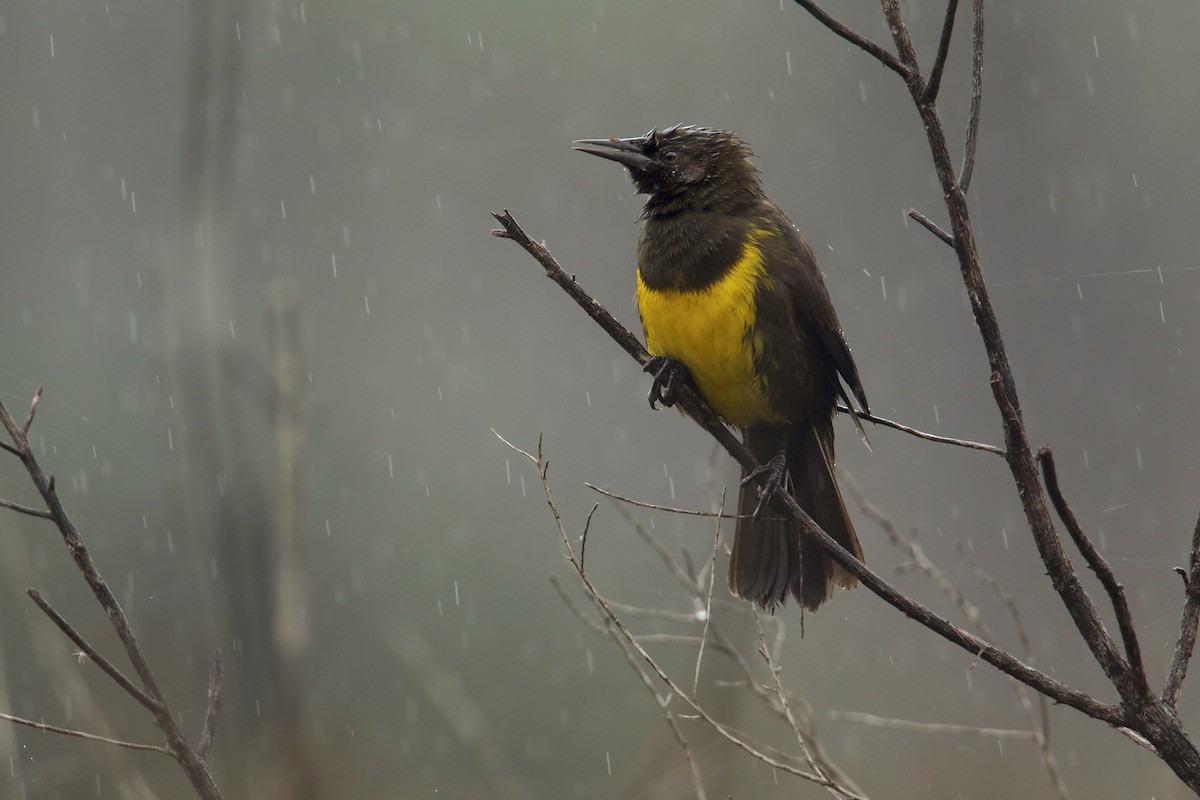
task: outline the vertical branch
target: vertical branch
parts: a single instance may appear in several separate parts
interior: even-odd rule
[[[958,0],[949,0],[945,16],[937,53],[923,97],[923,102],[932,104],[937,98],[944,68],[947,59],[952,36]]]
[[[1014,378],[997,317],[986,286],[966,200],[951,163],[946,137],[936,105],[925,101],[925,87],[916,65],[916,52],[897,0],[880,0],[900,58],[915,71],[905,82],[921,117],[951,223],[951,234],[971,308],[988,356],[994,394],[1003,425],[1008,463],[1037,547],[1054,585],[1082,637],[1086,640],[1111,681],[1124,681],[1125,667],[1114,641],[1106,632],[1095,609],[1076,576],[1055,532],[1022,419]],[[975,62],[982,58],[982,6],[976,8]]]
[[[1162,695],[1163,704],[1173,711],[1177,709],[1180,692],[1196,642],[1198,622],[1200,624],[1200,518],[1198,518],[1193,534],[1188,569],[1177,569],[1184,581],[1186,597],[1180,625],[1180,629],[1172,661]]]
[[[984,19],[983,0],[973,0],[972,64],[971,79],[971,92],[968,115],[968,122],[964,150],[964,157],[960,175],[960,191],[965,195],[968,191],[973,174],[978,136],[982,90]]]

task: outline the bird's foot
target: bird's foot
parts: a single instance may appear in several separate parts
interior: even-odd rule
[[[744,487],[763,477],[762,485],[759,491],[758,502],[751,516],[756,520],[775,494],[783,484],[786,473],[786,454],[782,450],[764,464],[749,473],[739,484]]]
[[[643,370],[653,376],[653,380],[647,399],[652,409],[657,409],[656,403],[660,403],[665,407],[673,407],[677,400],[679,387],[684,383],[691,380],[690,372],[683,363],[675,359],[664,356],[653,356],[644,365]]]

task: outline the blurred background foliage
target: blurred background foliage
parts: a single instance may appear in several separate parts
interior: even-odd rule
[[[898,79],[780,0],[326,2],[17,0],[0,8],[0,393],[15,410],[45,384],[36,440],[185,723],[198,733],[210,652],[225,649],[227,698],[211,763],[227,797],[687,797],[686,773],[652,784],[681,760],[651,702],[618,653],[567,613],[546,578],[564,568],[536,477],[490,430],[530,449],[543,431],[552,482],[569,524],[578,528],[596,497],[585,480],[649,501],[704,508],[737,473],[690,422],[645,408],[646,379],[515,246],[489,238],[490,211],[508,207],[608,309],[636,330],[632,271],[639,200],[621,173],[570,151],[572,138],[633,135],[677,121],[736,129],[755,147],[767,187],[815,246],[875,412],[939,433],[1001,443],[984,357],[950,251],[903,216],[910,205],[941,221],[942,206],[918,120]],[[1165,673],[1183,595],[1176,577],[1196,515],[1200,315],[1195,4],[1023,0],[988,4],[982,132],[971,201],[986,274],[1007,337],[1032,438],[1054,445],[1067,495],[1130,591],[1152,675]],[[873,797],[1053,797],[1030,743],[880,730],[826,719],[831,709],[1001,728],[1023,724],[1003,678],[860,592],[842,594],[804,626],[790,607],[783,680],[812,703],[826,749]],[[845,426],[839,455],[866,493],[983,607],[1009,647],[1018,641],[999,603],[956,553],[960,545],[1019,598],[1041,669],[1112,699],[1046,582],[1001,460],[878,430],[868,453]],[[154,741],[153,727],[35,612],[22,593],[35,585],[110,656],[118,649],[52,529],[39,521],[0,513],[0,653],[4,711],[133,740]],[[167,760],[4,726],[0,794],[9,797],[182,797],[188,789]],[[1051,710],[1051,741],[1074,796],[1173,798],[1185,790],[1149,753],[1069,710]],[[594,519],[587,564],[603,591],[628,603],[687,612],[689,603],[607,500]],[[296,291],[303,399],[302,458],[279,469],[270,295]],[[822,796],[714,745],[701,750],[713,797]],[[922,600],[954,613],[863,518],[867,560]],[[963,12],[940,105],[957,138],[965,121],[968,30]],[[637,513],[669,545],[705,557],[712,532],[707,520]],[[904,5],[927,65],[940,27],[942,3],[914,0]],[[876,3],[855,0],[828,5],[850,27],[889,43]],[[295,469],[302,482],[300,528],[279,532],[277,477]],[[726,717],[782,747],[787,737],[741,710],[737,690],[711,690]],[[306,603],[275,603],[282,547],[297,555]],[[19,464],[0,460],[0,497],[35,500]],[[290,650],[274,641],[282,618],[308,634]],[[666,650],[665,662],[688,671],[692,655]],[[1199,722],[1194,692],[1184,691],[1184,718]]]

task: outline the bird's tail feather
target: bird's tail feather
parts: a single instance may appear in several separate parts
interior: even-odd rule
[[[851,589],[857,582],[853,575],[832,560],[816,542],[802,536],[799,528],[785,519],[774,502],[755,519],[750,519],[758,502],[758,487],[752,484],[741,488],[728,582],[733,593],[771,611],[792,593],[809,611],[814,611],[830,598],[834,585]],[[762,464],[782,450],[786,453],[787,476],[785,486],[814,521],[847,550],[861,560],[863,554],[834,476],[832,416],[811,426],[752,426],[746,430],[746,445]]]

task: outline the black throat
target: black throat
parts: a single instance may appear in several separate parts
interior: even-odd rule
[[[697,291],[711,285],[725,276],[742,254],[746,238],[753,225],[754,216],[749,208],[734,210],[685,210],[664,214],[646,213],[639,243],[638,264],[643,282],[651,289],[685,291]]]

